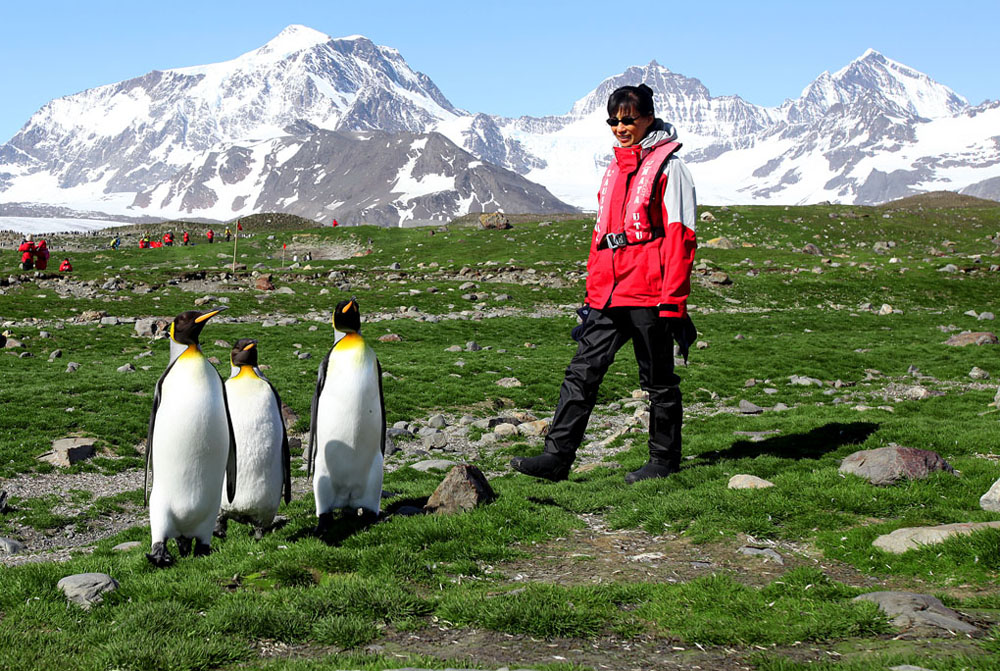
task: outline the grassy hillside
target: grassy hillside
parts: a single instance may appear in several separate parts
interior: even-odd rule
[[[112,551],[122,541],[150,541],[137,486],[99,494],[70,485],[40,496],[12,496],[0,518],[0,535],[57,547],[78,535],[95,534],[97,542],[71,549],[68,560],[0,564],[0,668],[171,669],[260,668],[638,668],[881,669],[906,662],[941,669],[998,668],[1000,530],[986,531],[896,556],[871,547],[872,539],[900,527],[1000,519],[977,504],[1000,474],[996,345],[950,347],[943,342],[964,330],[995,332],[1000,305],[1000,207],[940,208],[903,204],[889,209],[837,206],[700,208],[715,218],[699,224],[698,265],[689,302],[703,345],[680,372],[685,405],[684,468],[669,479],[626,486],[621,476],[646,461],[637,371],[627,346],[606,377],[580,460],[589,468],[555,485],[508,473],[509,457],[541,451],[541,439],[517,435],[487,440],[475,425],[454,434],[462,453],[425,448],[419,438],[399,439],[385,481],[386,509],[427,498],[443,476],[406,467],[425,458],[469,458],[488,474],[498,501],[461,516],[393,517],[366,529],[345,518],[331,534],[317,538],[311,492],[296,458],[296,497],[281,512],[290,522],[258,541],[240,524],[203,559],[182,559],[169,570],[155,571],[139,551]],[[244,220],[246,237],[232,243],[161,249],[103,249],[106,239],[52,238],[53,259],[71,255],[74,273],[20,274],[13,252],[0,255],[0,322],[7,337],[23,345],[0,352],[0,479],[1,490],[35,475],[132,479],[140,472],[152,391],[169,358],[167,342],[135,335],[134,319],[173,316],[198,304],[230,307],[204,330],[202,347],[228,376],[228,343],[257,337],[267,374],[299,418],[291,430],[304,434],[318,365],[332,343],[331,309],[342,297],[357,296],[365,319],[363,333],[382,361],[388,420],[423,428],[430,416],[485,418],[517,412],[549,417],[574,346],[570,334],[583,290],[591,221],[520,222],[508,231],[485,231],[470,223],[432,229],[314,228],[262,216]],[[903,640],[876,607],[850,601],[858,593],[896,588],[932,594],[977,619],[988,634],[980,639]],[[937,451],[959,471],[881,489],[836,471],[842,458],[857,450],[894,444]],[[89,571],[108,572],[122,585],[88,612],[69,606],[54,585],[62,576]],[[100,455],[63,471],[37,460],[56,439],[71,435],[96,437]],[[767,490],[728,490],[727,481],[740,472],[774,481]],[[746,546],[775,549],[783,565],[739,553]],[[740,413],[740,400],[765,409],[758,416]],[[815,378],[820,385],[791,385],[791,376]],[[254,288],[267,275],[275,291]],[[970,378],[974,366],[991,378]]]

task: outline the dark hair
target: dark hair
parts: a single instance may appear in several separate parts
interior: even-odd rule
[[[609,116],[615,116],[620,109],[630,107],[635,109],[640,116],[655,115],[653,97],[653,90],[644,83],[637,86],[624,86],[613,91],[609,97],[607,107]]]

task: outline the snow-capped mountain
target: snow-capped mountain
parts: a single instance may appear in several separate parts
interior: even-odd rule
[[[596,186],[610,158],[613,139],[605,124],[607,96],[618,86],[645,82],[655,90],[658,116],[676,125],[703,203],[874,203],[922,191],[970,189],[980,196],[1000,198],[1000,102],[972,107],[953,91],[924,75],[871,50],[835,73],[823,73],[796,98],[776,107],[759,107],[737,96],[713,97],[699,80],[672,72],[654,61],[602,81],[561,116],[507,118],[456,109],[427,76],[411,69],[397,51],[356,36],[335,39],[304,26],[291,26],[262,47],[224,63],[161,71],[54,100],[38,111],[0,151],[0,209],[47,207],[118,215],[225,219],[266,210],[288,211],[319,219],[390,224],[441,219],[481,210],[552,212],[594,207]]]

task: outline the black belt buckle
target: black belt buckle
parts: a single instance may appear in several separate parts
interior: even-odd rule
[[[628,245],[627,237],[625,233],[610,233],[605,236],[605,243],[607,247],[613,250]]]

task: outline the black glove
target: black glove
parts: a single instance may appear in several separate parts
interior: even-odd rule
[[[668,326],[669,332],[674,341],[678,344],[680,352],[686,365],[688,360],[688,354],[690,347],[695,341],[697,337],[697,331],[692,321],[688,315],[681,318],[668,318]]]
[[[578,342],[581,340],[584,329],[586,325],[587,319],[591,309],[589,305],[584,305],[575,311],[582,321],[583,322],[572,329],[571,334],[572,339]]]

